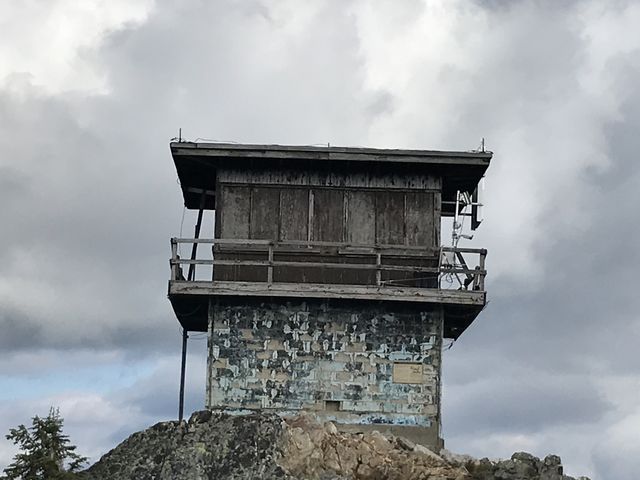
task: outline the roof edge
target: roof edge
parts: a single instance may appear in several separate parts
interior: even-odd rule
[[[173,153],[177,150],[193,150],[193,154],[205,154],[207,150],[218,150],[250,152],[251,151],[288,153],[293,154],[297,152],[312,153],[332,153],[351,154],[356,156],[360,154],[369,155],[428,157],[435,157],[444,158],[449,157],[482,159],[488,161],[493,157],[493,151],[461,151],[406,149],[385,149],[366,147],[353,147],[306,145],[253,144],[218,143],[176,142],[170,142],[170,147]]]

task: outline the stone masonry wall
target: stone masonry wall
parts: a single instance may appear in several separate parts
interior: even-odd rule
[[[207,408],[226,408],[239,413],[256,409],[271,409],[284,414],[302,409],[312,411],[319,418],[347,424],[387,424],[438,428],[440,388],[442,321],[442,308],[389,302],[256,300],[246,298],[219,300],[213,306],[213,320],[209,326],[209,351],[207,397]]]

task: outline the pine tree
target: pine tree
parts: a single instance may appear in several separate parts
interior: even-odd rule
[[[79,455],[75,452],[76,446],[70,445],[68,436],[62,433],[63,421],[59,414],[59,410],[52,407],[47,417],[42,418],[36,415],[32,419],[32,426],[28,428],[23,425],[11,429],[6,438],[18,445],[21,451],[15,455],[13,462],[4,469],[5,476],[0,478],[2,480],[65,480],[74,478],[74,472],[79,471],[88,459]]]

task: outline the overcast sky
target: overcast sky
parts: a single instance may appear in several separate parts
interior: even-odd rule
[[[444,356],[444,434],[448,449],[477,456],[506,457],[518,450],[560,454],[569,474],[612,480],[635,480],[640,470],[639,237],[640,169],[638,134],[640,127],[640,1],[378,0],[374,1],[144,0],[0,0],[0,358],[0,434],[57,404],[75,444],[94,461],[133,431],[176,415],[180,337],[166,294],[170,237],[180,234],[183,207],[167,142],[181,130],[186,138],[244,142],[467,150],[479,147],[482,136],[495,155],[486,177],[484,223],[468,246],[487,247],[489,307]],[[203,407],[205,340],[192,339],[188,370],[188,411]],[[10,461],[13,451],[7,441],[0,442],[0,468]],[[183,229],[190,234],[194,219],[187,213]]]

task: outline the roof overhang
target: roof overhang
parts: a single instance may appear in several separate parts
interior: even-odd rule
[[[171,142],[170,146],[187,208],[200,209],[204,191],[204,209],[215,209],[215,188],[218,168],[288,168],[339,171],[369,171],[403,173],[423,173],[441,176],[443,180],[442,201],[455,201],[456,190],[473,192],[487,169],[493,154],[489,152],[472,152],[341,147],[262,145],[215,143]]]

